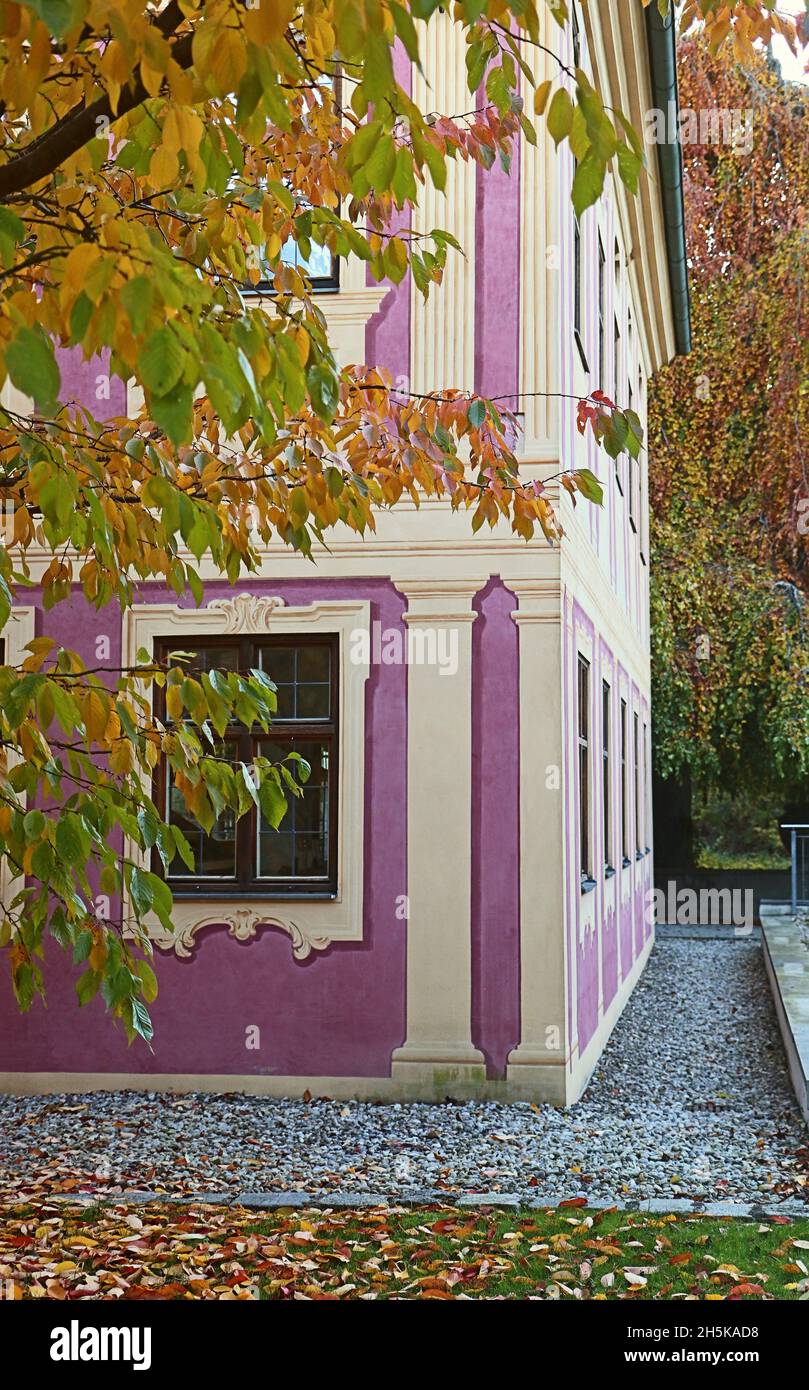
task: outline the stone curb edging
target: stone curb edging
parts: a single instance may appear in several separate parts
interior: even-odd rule
[[[451,1194],[433,1188],[396,1194],[283,1192],[200,1192],[179,1196],[135,1190],[112,1195],[103,1193],[57,1193],[46,1199],[84,1205],[100,1203],[107,1205],[202,1205],[222,1207],[239,1206],[249,1209],[270,1211],[289,1208],[329,1209],[429,1207],[525,1209],[529,1210],[568,1209],[573,1213],[577,1208],[564,1206],[573,1199],[559,1195],[544,1199],[522,1197],[518,1194],[484,1193]],[[586,1210],[616,1210],[633,1213],[690,1215],[760,1220],[782,1217],[793,1219],[809,1219],[809,1203],[783,1202],[767,1208],[759,1203],[714,1202],[702,1203],[688,1199],[586,1199]]]

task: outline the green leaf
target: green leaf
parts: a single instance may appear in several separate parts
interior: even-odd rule
[[[477,399],[471,402],[467,415],[468,421],[474,429],[478,430],[485,420],[487,411],[485,400]]]
[[[140,275],[126,282],[122,287],[120,293],[120,299],[127,313],[134,333],[140,336],[146,325],[152,301],[152,283],[147,277]]]
[[[0,207],[0,255],[4,268],[9,269],[12,265],[14,260],[16,246],[25,238],[26,230],[24,224],[15,214],[5,207]]]
[[[193,390],[183,382],[178,382],[170,392],[162,396],[152,396],[150,403],[151,413],[155,421],[172,443],[178,446],[186,441],[190,437],[193,405]]]
[[[413,171],[413,158],[412,151],[403,145],[397,150],[395,171],[391,185],[397,206],[401,210],[408,199],[414,203],[417,199],[417,189],[415,177]]]
[[[287,811],[288,804],[285,796],[274,776],[270,775],[261,783],[258,791],[260,808],[264,818],[273,828],[277,829]]]
[[[34,399],[38,409],[47,414],[52,414],[58,403],[61,380],[60,371],[55,359],[53,344],[39,325],[33,328],[27,326],[20,329],[6,351],[6,366],[13,383],[21,391]]]
[[[101,975],[94,970],[88,969],[80,977],[76,983],[76,991],[80,1006],[84,1005],[94,998],[101,982]]]
[[[324,365],[316,364],[307,371],[307,384],[313,408],[319,417],[328,422],[334,417],[339,401],[338,380],[334,372]]]
[[[606,163],[592,149],[577,167],[573,182],[572,199],[576,216],[580,218],[585,209],[597,202],[603,190],[606,170]]]
[[[625,145],[619,145],[617,153],[619,174],[627,189],[634,195],[638,192],[640,172],[643,166],[643,160],[631,149]]]
[[[131,1024],[133,1032],[143,1038],[148,1043],[153,1039],[153,1026],[148,1011],[143,1003],[138,999],[133,997],[130,1001],[131,1015]]]
[[[151,881],[151,875],[135,866],[131,870],[129,886],[130,896],[134,907],[139,917],[143,917],[153,907],[153,895]]]
[[[571,97],[565,88],[558,88],[553,97],[548,111],[547,122],[548,129],[557,147],[569,135],[573,119],[574,107]]]
[[[136,974],[142,982],[144,999],[149,1003],[153,1002],[157,995],[158,991],[158,986],[157,979],[153,970],[146,960],[141,959],[137,961],[134,968]]]
[[[596,476],[588,468],[575,471],[574,478],[579,491],[590,501],[598,505],[603,504],[603,488]]]
[[[346,165],[351,174],[359,169],[369,160],[375,149],[378,140],[382,132],[382,122],[377,120],[362,125],[346,147],[345,152]]]
[[[139,373],[142,383],[150,393],[160,396],[167,395],[182,377],[186,360],[186,354],[173,330],[167,327],[162,327],[152,334],[146,342],[139,360]]]
[[[81,826],[80,819],[75,815],[70,813],[58,819],[55,837],[56,852],[63,864],[73,867],[85,864],[89,853],[89,838]]]
[[[34,11],[44,23],[50,33],[61,39],[77,21],[81,16],[85,7],[81,0],[27,0],[28,7]]]

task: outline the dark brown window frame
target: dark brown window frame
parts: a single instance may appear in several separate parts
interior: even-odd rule
[[[257,873],[257,811],[253,807],[236,824],[236,872],[233,878],[165,873],[158,855],[153,854],[152,870],[165,878],[177,899],[213,898],[278,900],[323,898],[333,900],[338,890],[338,829],[340,734],[339,679],[339,635],[334,633],[249,635],[231,637],[208,634],[199,637],[174,635],[155,639],[155,658],[164,662],[172,651],[197,651],[207,648],[231,648],[239,654],[235,669],[243,674],[259,666],[259,650],[275,647],[297,647],[328,646],[331,652],[329,720],[274,720],[266,734],[259,726],[232,725],[222,740],[238,745],[233,759],[251,765],[259,744],[274,743],[281,751],[285,745],[317,740],[329,746],[329,790],[328,875],[315,877],[259,877]],[[153,781],[153,797],[156,807],[166,809],[167,765],[162,759]],[[156,690],[155,713],[166,722],[164,691]]]

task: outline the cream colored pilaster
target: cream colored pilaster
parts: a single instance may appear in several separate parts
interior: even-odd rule
[[[408,815],[407,1033],[404,1045],[392,1054],[392,1076],[446,1094],[454,1088],[485,1080],[485,1059],[471,1042],[471,706],[473,597],[480,587],[480,580],[407,580],[396,583],[409,601],[404,618],[408,631]],[[450,660],[422,659],[431,653]]]
[[[449,248],[441,286],[433,286],[427,299],[412,285],[411,389],[418,392],[449,388],[472,390],[474,383],[475,241],[476,166],[472,160],[447,159],[447,180],[444,192],[436,190],[428,176],[413,218],[414,229],[426,234],[435,229],[448,230],[460,243],[464,254]],[[461,27],[446,13],[432,15],[422,54],[423,72],[413,69],[413,101],[425,112],[458,117],[476,104],[468,90],[465,60],[466,48]]]
[[[560,336],[559,329],[561,258],[559,215],[559,158],[543,119],[536,119],[537,143],[520,140],[521,216],[520,388],[524,413],[524,453],[526,462],[556,462],[559,449],[559,405],[552,395],[560,390]],[[558,77],[559,67],[549,54],[533,49],[526,53],[537,82]],[[560,29],[543,6],[541,20],[544,30],[541,38],[548,49],[558,49]],[[534,87],[523,77],[523,95],[528,112],[533,110]]]
[[[566,939],[564,826],[561,591],[558,580],[509,580],[504,574],[503,581],[517,596],[519,606],[512,616],[519,630],[520,680],[520,902],[521,1040],[509,1056],[507,1074],[511,1093],[557,1102],[566,1101],[568,1022],[566,1016]]]

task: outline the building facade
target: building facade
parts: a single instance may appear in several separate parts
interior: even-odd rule
[[[645,418],[648,378],[688,342],[682,306],[681,194],[659,150],[648,152],[653,175],[634,199],[616,182],[577,225],[570,200],[572,161],[540,128],[538,145],[520,142],[509,173],[453,164],[444,195],[428,189],[418,218],[451,231],[465,247],[426,304],[407,279],[398,288],[367,283],[362,265],[346,265],[322,304],[342,360],[383,365],[411,392],[456,386],[503,399],[520,413],[525,474],[552,480],[564,469],[589,466],[605,487],[598,509],[551,485],[565,533],[561,546],[519,541],[504,527],[472,535],[469,516],[436,501],[380,513],[372,537],[336,533],[314,566],[279,544],[268,549],[261,575],[233,588],[210,572],[202,606],[147,584],[131,612],[90,610],[78,593],[46,618],[33,589],[6,632],[7,661],[35,634],[53,628],[93,666],[102,648],[113,668],[143,648],[199,650],[210,664],[265,663],[279,685],[279,717],[272,738],[304,751],[315,770],[309,789],[279,833],[221,824],[207,840],[185,825],[198,851],[197,873],[175,878],[175,933],[155,938],[159,982],[153,1050],[126,1043],[97,1000],[78,1011],[72,976],[60,959],[48,973],[48,1005],[19,1018],[7,995],[0,1011],[0,1084],[16,1090],[171,1087],[379,1098],[499,1097],[571,1103],[579,1096],[652,948],[653,930],[644,902],[652,885],[647,468],[624,455],[615,463],[575,430],[575,399],[598,387]],[[604,96],[642,130],[647,112],[671,97],[672,36],[635,0],[589,5],[565,33],[548,24],[547,44],[591,71]],[[445,19],[434,26],[422,73],[405,73],[416,101],[452,113],[468,109],[462,39]],[[97,395],[98,365],[66,356],[61,366],[77,397]],[[123,383],[111,382],[110,415],[134,408]]]

